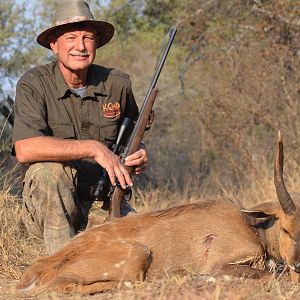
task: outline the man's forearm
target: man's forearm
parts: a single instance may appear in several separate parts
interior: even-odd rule
[[[112,184],[115,185],[117,179],[124,190],[127,185],[132,186],[133,184],[130,176],[127,171],[125,166],[121,162],[119,157],[115,154],[104,144],[100,142],[92,140],[69,140],[43,136],[41,137],[37,137],[20,140],[15,143],[15,149],[17,160],[22,163],[49,161],[64,161],[81,159],[86,158],[91,158],[107,171],[109,177]],[[132,158],[138,162],[140,159]]]
[[[24,163],[28,162],[47,161],[63,161],[80,159],[85,158],[93,158],[96,154],[97,142],[99,145],[99,142],[91,140],[70,140],[60,139],[52,137],[42,136],[44,137],[38,137],[30,138],[22,140],[16,142],[15,145],[16,156],[18,161]]]

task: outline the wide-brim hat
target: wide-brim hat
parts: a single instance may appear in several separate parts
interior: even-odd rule
[[[42,46],[46,48],[51,49],[49,41],[49,36],[51,35],[60,27],[68,24],[82,22],[86,22],[92,25],[96,30],[99,34],[99,42],[97,48],[101,47],[110,41],[114,34],[114,26],[108,22],[95,20],[93,15],[90,10],[89,6],[85,1],[79,0],[69,0],[65,1],[61,1],[57,4],[56,9],[54,16],[53,25],[49,28],[43,31],[37,38],[37,42]]]

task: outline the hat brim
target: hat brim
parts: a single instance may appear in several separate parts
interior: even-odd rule
[[[85,21],[72,22],[74,23],[85,22],[91,24],[96,30],[99,34],[100,38],[98,43],[97,48],[101,47],[107,43],[111,40],[114,34],[114,26],[108,22],[92,20],[83,20]],[[42,32],[37,38],[37,43],[46,48],[51,50],[50,44],[49,41],[49,36],[51,36],[57,29],[66,25],[68,24],[64,24],[62,25],[54,26]]]

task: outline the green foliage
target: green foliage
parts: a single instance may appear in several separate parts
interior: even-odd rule
[[[145,1],[143,12],[143,14],[147,21],[148,28],[152,28],[156,26],[163,26],[167,28],[173,25],[176,18],[181,10],[184,6],[187,1],[173,0],[152,0],[148,1]]]
[[[117,33],[121,41],[123,41],[127,39],[129,35],[135,32],[143,25],[143,21],[140,14],[141,10],[140,3],[142,1],[130,0],[111,0],[106,8],[100,7],[101,11],[97,11],[97,5],[95,8],[95,15],[99,15],[103,18],[107,19],[114,24]]]

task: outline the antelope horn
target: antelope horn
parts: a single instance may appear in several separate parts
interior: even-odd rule
[[[296,209],[295,204],[294,204],[292,199],[286,188],[283,178],[283,160],[284,162],[283,144],[280,130],[278,133],[278,138],[275,158],[274,171],[274,182],[277,195],[278,199],[285,214],[292,215]]]

